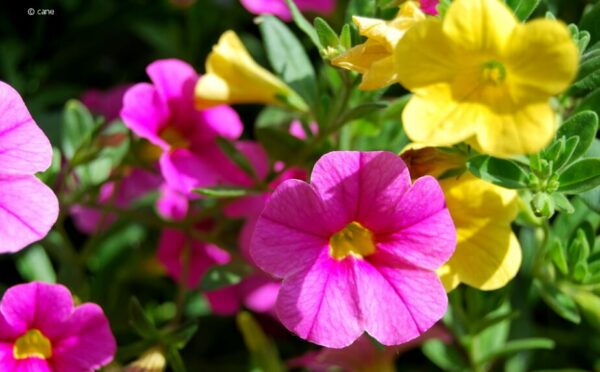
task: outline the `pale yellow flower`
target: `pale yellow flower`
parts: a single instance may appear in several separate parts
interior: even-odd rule
[[[565,90],[576,75],[578,63],[578,52],[566,26],[561,22],[547,19],[535,20],[525,24],[519,23],[508,7],[500,0],[457,0],[452,3],[443,20],[428,19],[410,28],[397,44],[395,58],[398,81],[414,94],[403,113],[403,121],[407,135],[414,141],[439,146],[447,146],[466,141],[480,151],[496,156],[504,157],[540,151],[552,138],[557,126],[555,115],[549,103],[549,98]]]
[[[352,48],[331,61],[333,65],[346,69],[358,72],[363,75],[359,89],[366,90],[372,90],[379,89],[397,82],[397,74],[394,67],[394,48],[406,31],[416,23],[425,19],[425,15],[420,9],[418,4],[412,0],[401,5],[395,18],[390,21],[365,17],[353,16],[353,22],[358,26],[360,34],[367,37],[367,41]]]

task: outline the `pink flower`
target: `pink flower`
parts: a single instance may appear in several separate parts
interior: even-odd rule
[[[274,309],[276,300],[280,287],[280,282],[275,280],[261,272],[255,272],[244,278],[240,283],[222,288],[213,291],[205,292],[206,297],[214,314],[226,316],[233,315],[238,312],[242,305],[247,308],[257,313],[266,313],[273,316],[276,316]]]
[[[277,16],[283,20],[287,21],[291,20],[291,14],[285,0],[241,0],[242,5],[252,14],[271,14]],[[336,0],[295,0],[295,3],[301,11],[315,12],[322,14],[330,14],[335,8]]]
[[[50,166],[52,159],[52,149],[50,143],[45,135],[32,118],[19,94],[9,85],[0,81],[0,253],[15,252],[44,237],[57,219],[58,213],[58,201],[52,190],[35,177],[34,173],[44,171]]]
[[[101,308],[94,303],[85,303],[75,307],[69,290],[63,286],[38,282],[12,286],[5,292],[0,304],[0,364],[2,371],[13,372],[44,371],[85,372],[97,369],[110,363],[116,351],[116,343],[107,320]]]
[[[223,175],[222,163],[229,161],[216,144],[215,139],[219,136],[230,139],[236,139],[242,134],[243,126],[237,113],[228,106],[224,105],[201,111],[194,108],[193,98],[195,84],[200,77],[188,63],[174,59],[153,61],[147,68],[147,72],[153,84],[143,83],[137,84],[128,90],[124,97],[124,104],[121,114],[123,121],[134,133],[159,147],[161,155],[159,161],[161,172],[169,186],[181,193],[188,194],[194,188],[216,185]]]
[[[430,15],[436,15],[438,14],[437,7],[439,0],[420,0],[420,6],[422,11]]]
[[[118,118],[123,104],[123,97],[126,92],[132,85],[130,84],[122,84],[109,89],[105,91],[93,89],[88,90],[84,92],[80,99],[83,104],[93,113],[104,116],[106,122],[111,122]]]
[[[310,184],[297,180],[287,180],[276,189],[257,222],[250,249],[254,261],[262,270],[284,280],[276,304],[280,322],[300,337],[332,349],[348,346],[366,331],[384,345],[397,345],[418,337],[443,316],[447,306],[447,297],[435,270],[449,259],[455,248],[456,232],[438,182],[432,177],[426,176],[418,179],[412,185],[407,167],[398,156],[390,152],[354,152],[340,151],[326,154],[314,166]]]

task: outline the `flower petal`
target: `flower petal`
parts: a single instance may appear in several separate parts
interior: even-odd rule
[[[333,348],[341,348],[349,345],[357,339],[363,332],[360,322],[361,313],[357,302],[356,281],[354,270],[354,259],[348,259],[341,261],[334,260],[329,256],[328,252],[324,252],[308,271],[298,271],[284,280],[277,301],[277,313],[280,320],[285,326],[302,338],[320,345]]]
[[[195,138],[192,142],[199,142],[214,139],[214,137],[219,136],[230,139],[238,139],[241,135],[243,131],[243,124],[237,112],[229,106],[225,105],[221,105],[194,112],[196,122],[202,123],[201,129],[194,133]]]
[[[163,153],[159,161],[161,171],[168,185],[175,190],[184,194],[189,194],[193,188],[212,186],[216,184],[218,177],[209,161],[186,149],[178,149],[173,151]]]
[[[153,62],[147,66],[146,71],[151,80],[156,91],[163,101],[167,103],[169,109],[171,120],[179,123],[189,121],[189,116],[193,110],[193,100],[194,88],[199,76],[190,64],[177,59],[162,59]]]
[[[356,284],[362,315],[363,327],[372,336],[384,345],[398,345],[416,338],[436,323],[444,315],[447,305],[447,298],[444,289],[435,273],[418,269],[382,266],[383,265],[372,266],[369,262],[359,260],[356,264]]]
[[[313,264],[322,251],[328,252],[328,241],[332,231],[329,221],[324,216],[324,210],[322,202],[312,187],[306,183],[298,180],[287,180],[276,189],[264,209],[256,225],[254,234],[251,242],[250,253],[256,265],[268,273],[281,278],[297,271],[304,271]]]
[[[95,370],[111,362],[116,351],[116,343],[107,319],[102,310],[97,304],[86,303],[75,308],[72,315],[64,325],[64,334],[59,339],[53,339],[53,355],[50,362],[55,371],[75,372]]]
[[[407,167],[400,157],[390,152],[363,152],[335,151],[326,154],[316,163],[311,176],[311,183],[321,197],[325,204],[326,219],[333,222],[337,227],[336,232],[352,221],[356,221],[370,229],[376,230],[385,218],[392,213],[398,202],[410,187],[410,177]]]
[[[0,81],[0,174],[31,174],[43,171],[50,166],[52,159],[52,148],[48,139],[41,129],[36,125],[18,92],[4,82]]]
[[[57,219],[59,208],[57,198],[51,189],[34,176],[16,176],[0,175],[0,253],[15,252],[34,242],[43,238],[48,232]]]
[[[164,149],[168,149],[169,145],[160,137],[160,132],[169,117],[169,110],[167,104],[163,99],[155,87],[147,83],[139,83],[130,88],[125,94],[123,100],[123,107],[121,111],[121,116],[126,126],[130,129],[137,135]]]

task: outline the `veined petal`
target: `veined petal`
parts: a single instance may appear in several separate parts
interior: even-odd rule
[[[527,99],[531,96],[541,96],[541,100],[546,100],[550,96],[560,93],[566,89],[575,77],[578,67],[579,54],[576,46],[572,39],[569,31],[563,23],[546,19],[539,19],[517,26],[511,36],[506,52],[507,77],[512,89],[516,90],[518,102]]]
[[[169,117],[169,110],[166,103],[158,92],[151,84],[145,83],[139,83],[130,88],[125,94],[123,100],[123,107],[121,111],[121,116],[126,126],[130,129],[137,135],[164,149],[170,147],[160,136],[160,132]]]
[[[539,102],[520,107],[515,107],[514,111],[498,113],[492,112],[485,107],[480,112],[482,119],[476,130],[476,137],[469,142],[475,147],[488,154],[499,157],[507,157],[517,154],[528,154],[537,152],[544,148],[551,140],[555,132],[557,124],[555,115],[548,102]]]
[[[443,21],[443,31],[452,41],[466,51],[475,51],[483,54],[500,55],[509,42],[512,33],[517,24],[517,20],[513,13],[503,1],[495,0],[455,0],[449,8]]]

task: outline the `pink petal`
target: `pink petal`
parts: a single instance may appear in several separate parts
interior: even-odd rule
[[[324,251],[317,261],[306,271],[297,271],[283,281],[277,302],[277,313],[280,320],[286,327],[302,338],[314,343],[327,347],[338,348],[348,346],[363,333],[361,322],[361,313],[357,299],[357,286],[354,270],[354,260],[350,258],[342,261],[337,261],[330,258],[328,252]]]
[[[281,278],[297,271],[306,271],[308,267],[312,266],[323,250],[327,251],[331,230],[328,221],[323,218],[323,205],[313,188],[304,182],[297,180],[288,180],[278,187],[267,204],[257,223],[250,247],[250,253],[255,263],[266,272]]]
[[[191,115],[195,110],[193,105],[194,89],[196,83],[199,77],[195,70],[186,62],[176,59],[165,59],[155,61],[149,65],[146,69],[148,75],[152,81],[157,92],[169,108],[171,124],[180,124],[189,123],[192,119]]]
[[[61,338],[53,339],[53,355],[50,361],[55,371],[76,372],[95,370],[111,362],[116,351],[116,342],[113,336],[107,319],[99,305],[87,303],[77,307],[64,326],[65,330]]]
[[[158,212],[163,218],[176,221],[184,219],[187,215],[189,208],[189,202],[187,197],[183,194],[166,185],[161,186],[161,193],[159,198],[156,203],[156,207]]]
[[[447,298],[445,290],[435,272],[417,269],[381,266],[374,267],[366,261],[361,261],[356,266],[357,289],[359,293],[364,329],[372,336],[384,345],[397,345],[411,340],[422,334],[444,316],[447,306]]]
[[[92,89],[84,92],[80,99],[83,104],[93,113],[104,116],[107,122],[111,122],[118,118],[123,104],[123,97],[126,92],[132,85],[130,84],[122,84],[105,91]]]
[[[291,14],[284,0],[241,0],[242,5],[251,13],[256,14],[271,14],[277,16],[283,20],[287,21],[291,20]],[[335,0],[299,0],[295,2],[301,11],[312,11],[324,14],[329,14],[335,9]]]
[[[196,122],[201,124],[195,134],[195,138],[192,142],[202,142],[213,139],[215,136],[219,136],[233,140],[238,139],[241,135],[244,129],[243,124],[237,112],[229,106],[225,105],[220,105],[212,108],[199,111],[197,109],[194,114]]]
[[[340,228],[353,221],[357,221],[373,231],[377,231],[382,223],[388,221],[402,197],[408,190],[410,186],[410,177],[407,167],[400,157],[390,152],[363,152],[337,151],[328,153],[321,157],[314,167],[311,177],[311,183],[326,204],[327,218],[332,220],[337,219],[344,222]]]
[[[271,313],[275,316],[275,308],[277,297],[281,287],[280,281],[274,280],[263,273],[255,273],[244,279],[239,285],[239,291],[242,295],[244,304],[248,309],[258,313]]]
[[[170,187],[179,192],[185,194],[189,193],[195,188],[212,186],[216,184],[219,176],[214,170],[209,158],[200,157],[196,154],[186,149],[178,149],[171,152],[164,152],[159,161],[161,170],[166,181]]]
[[[43,238],[48,232],[57,219],[59,208],[57,199],[52,190],[35,177],[26,175],[20,176],[0,175],[0,253],[15,252],[34,242]]]
[[[204,293],[209,303],[213,313],[222,316],[229,316],[234,315],[239,309],[241,305],[238,285],[233,285]]]
[[[36,125],[18,92],[4,82],[0,81],[0,174],[31,174],[45,170],[50,166],[52,159],[52,148],[48,139],[41,129]]]
[[[65,331],[64,324],[73,311],[73,301],[70,293],[68,289],[62,285],[37,282],[21,284],[9,288],[5,293],[0,304],[0,311],[9,325],[15,330],[22,334],[33,328],[40,330],[45,336],[51,339]]]
[[[121,111],[121,116],[126,126],[134,132],[138,136],[146,139],[152,143],[166,150],[170,146],[159,136],[161,130],[169,118],[169,110],[166,103],[155,88],[151,85],[147,83],[139,83],[130,88],[123,97],[123,107]]]

